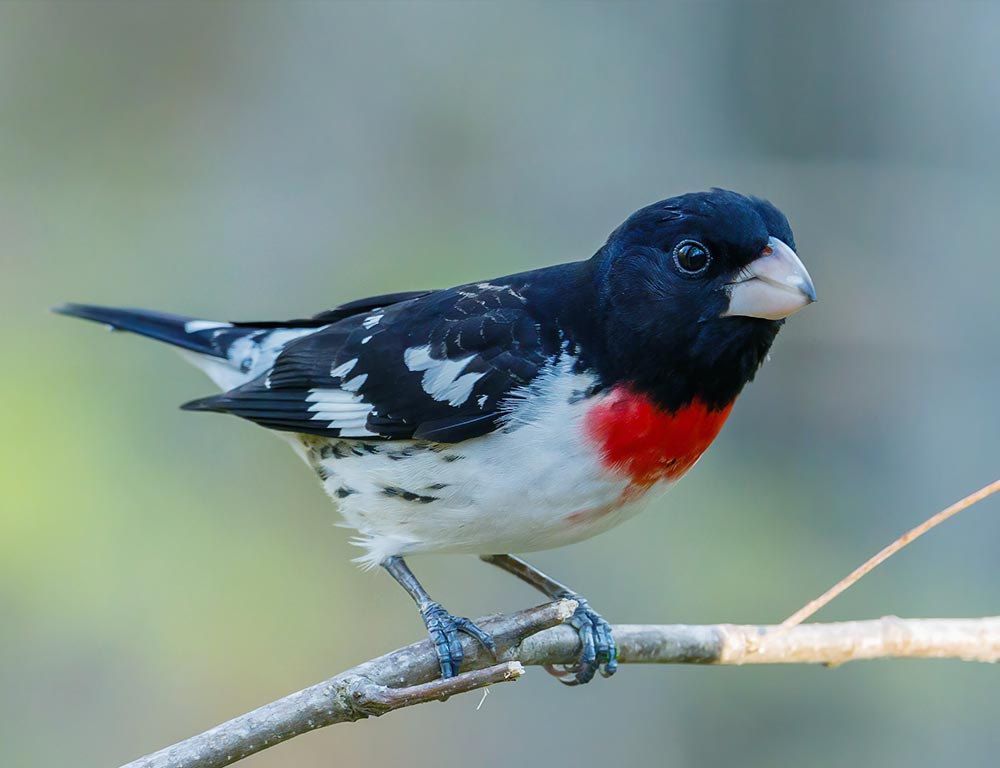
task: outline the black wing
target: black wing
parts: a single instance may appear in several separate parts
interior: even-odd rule
[[[228,393],[187,404],[187,409],[229,412],[273,429],[345,438],[423,439],[439,442],[457,442],[493,431],[502,412],[499,405],[511,391],[531,381],[559,352],[561,341],[556,324],[539,318],[525,294],[528,286],[516,276],[497,283],[483,283],[416,296],[396,303],[368,299],[327,313],[328,327],[288,344],[268,373]],[[334,315],[352,306],[363,307],[360,314]]]

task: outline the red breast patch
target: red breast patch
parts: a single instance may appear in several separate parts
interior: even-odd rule
[[[690,469],[719,433],[732,408],[732,403],[716,411],[697,400],[673,413],[657,408],[648,398],[625,387],[616,387],[607,396],[590,408],[585,417],[585,432],[599,445],[604,466],[631,479],[633,484],[647,487],[660,480],[677,479]]]

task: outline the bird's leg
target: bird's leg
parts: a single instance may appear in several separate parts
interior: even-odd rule
[[[579,661],[573,668],[551,670],[562,682],[571,685],[588,683],[602,664],[601,674],[608,678],[617,670],[617,650],[610,626],[600,615],[591,609],[587,600],[519,558],[506,554],[480,556],[483,561],[494,565],[516,576],[552,599],[572,599],[578,603],[577,609],[568,623],[578,631],[581,643],[581,653]]]
[[[403,559],[398,556],[389,556],[381,564],[415,601],[433,644],[439,661],[442,678],[448,678],[458,674],[464,655],[458,634],[463,633],[472,637],[496,658],[496,647],[492,636],[466,618],[453,616],[438,603],[432,599],[413,574]]]

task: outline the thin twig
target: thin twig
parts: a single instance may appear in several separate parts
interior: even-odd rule
[[[1000,479],[995,481],[935,514],[888,545],[820,596],[807,604],[783,621],[779,628],[781,632],[800,624],[858,581],[869,572],[912,542],[944,521],[1000,490]]]
[[[452,695],[486,687],[492,684],[515,680],[524,674],[524,667],[519,661],[510,661],[482,669],[469,671],[457,676],[401,688],[395,688],[368,683],[354,689],[353,694],[353,706],[359,711],[374,715],[434,700],[444,700]]]
[[[494,634],[502,662],[498,665],[469,638],[463,638],[467,671],[447,681],[437,680],[437,661],[430,642],[425,640],[362,664],[331,679],[242,715],[199,735],[128,764],[125,768],[220,768],[302,733],[328,725],[380,715],[395,709],[517,678],[525,665],[572,664],[579,655],[577,631],[561,623],[576,609],[573,601],[558,601],[510,616],[482,620],[482,625]],[[622,663],[684,663],[713,664],[818,663],[834,666],[852,660],[883,658],[950,658],[987,662],[1000,661],[1000,617],[969,619],[903,619],[888,617],[879,620],[805,625],[779,632],[777,627],[737,625],[615,625],[613,629]]]

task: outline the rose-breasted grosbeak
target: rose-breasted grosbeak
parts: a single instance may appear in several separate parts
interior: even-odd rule
[[[660,201],[631,215],[590,259],[441,290],[389,294],[351,302],[311,318],[281,322],[213,322],[146,311],[71,304],[56,310],[178,345],[224,392],[186,404],[184,409],[230,413],[283,433],[319,476],[348,523],[358,531],[363,565],[385,567],[415,600],[437,650],[443,677],[456,674],[462,661],[461,632],[493,650],[492,638],[466,618],[452,616],[427,594],[403,561],[405,555],[427,552],[472,553],[515,574],[551,597],[571,596],[580,601],[572,622],[581,635],[581,657],[567,681],[586,683],[603,663],[605,675],[615,672],[615,646],[608,624],[578,595],[508,553],[554,548],[588,538],[628,519],[653,492],[668,487],[692,467],[719,432],[741,390],[755,375],[785,318],[816,299],[810,277],[795,253],[792,233],[783,214],[768,202],[719,189]]]

